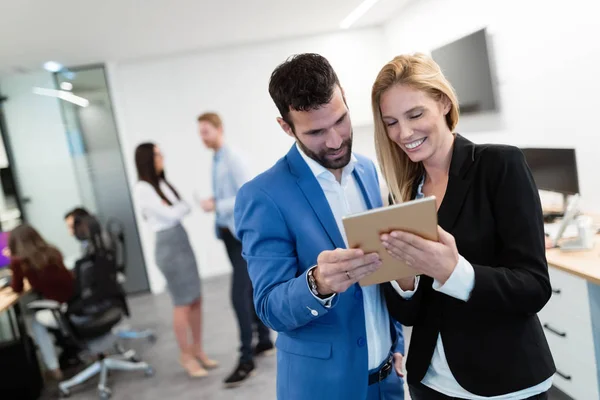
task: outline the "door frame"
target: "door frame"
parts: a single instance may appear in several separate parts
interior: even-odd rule
[[[16,201],[17,207],[21,214],[21,219],[23,222],[27,221],[27,216],[22,203],[20,182],[13,172],[13,170],[15,163],[13,155],[4,112],[3,103],[9,99],[2,95],[1,88],[0,89],[0,133],[4,146],[8,161],[12,179],[15,185]],[[2,228],[0,220],[0,231]]]

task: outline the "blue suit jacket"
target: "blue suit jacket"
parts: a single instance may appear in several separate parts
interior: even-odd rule
[[[248,263],[248,270],[253,284],[255,305],[258,316],[268,326],[279,333],[276,344],[278,351],[277,397],[281,399],[366,399],[368,383],[368,361],[362,289],[356,284],[334,298],[331,308],[324,307],[311,293],[308,287],[306,273],[308,269],[316,264],[317,257],[322,251],[346,247],[326,198],[317,180],[295,146],[271,168],[243,186],[237,196],[234,215],[237,233],[243,244],[243,254]],[[369,208],[381,207],[382,203],[376,170],[372,162],[359,154],[354,173]],[[390,334],[396,350],[404,354],[404,343],[401,324],[390,321]]]

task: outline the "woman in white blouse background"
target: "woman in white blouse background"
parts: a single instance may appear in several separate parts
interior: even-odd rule
[[[195,257],[186,232],[180,221],[191,212],[190,207],[179,195],[173,186],[168,183],[165,177],[163,158],[159,148],[154,143],[143,143],[138,146],[135,153],[135,158],[139,181],[135,188],[135,195],[140,206],[146,223],[155,234],[155,260],[167,282],[168,290],[174,305],[173,327],[180,350],[180,363],[191,377],[202,377],[208,375],[206,370],[217,367],[217,362],[209,359],[203,350],[201,342],[201,324],[202,318],[200,280]],[[191,333],[192,343],[188,342]]]

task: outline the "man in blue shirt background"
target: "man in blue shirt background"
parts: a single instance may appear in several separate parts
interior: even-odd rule
[[[235,235],[233,211],[237,192],[250,177],[241,156],[224,143],[223,125],[220,117],[215,113],[209,112],[198,116],[199,134],[206,147],[214,151],[212,178],[213,198],[202,200],[200,205],[205,212],[215,212],[215,228],[217,237],[223,241],[233,268],[232,288],[231,292],[232,300],[239,327],[241,343],[241,354],[239,363],[230,376],[226,378],[224,383],[228,387],[238,386],[250,376],[255,368],[253,357],[270,354],[275,350],[270,337],[270,330],[258,319],[253,302],[253,288],[248,274],[246,262],[242,256],[242,245]],[[258,344],[252,349],[253,329],[255,323],[258,337]]]

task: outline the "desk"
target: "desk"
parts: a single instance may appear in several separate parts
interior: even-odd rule
[[[600,363],[600,235],[596,235],[594,250],[571,252],[563,252],[559,249],[548,250],[546,254],[553,293],[551,299],[538,315],[545,331],[558,371],[554,378],[554,385],[576,400],[600,399],[600,372],[597,367]]]
[[[580,277],[596,285],[600,285],[600,235],[596,235],[595,248],[589,251],[564,252],[556,248],[547,251],[546,255],[548,264],[552,267],[557,268],[566,272]]]
[[[0,290],[0,314],[13,308],[16,324],[16,328],[13,324],[12,318],[8,318],[10,322],[13,337],[20,340],[28,357],[34,351],[30,346],[24,321],[19,302],[20,299],[31,291],[31,287],[28,281],[24,280],[24,288],[23,292],[19,294],[14,292],[10,286]]]
[[[12,331],[13,339],[2,344],[2,356],[7,357],[0,361],[0,381],[2,385],[0,398],[5,398],[35,399],[39,398],[43,385],[42,375],[33,343],[29,336],[25,327],[24,316],[21,310],[20,300],[32,290],[29,284],[25,279],[23,293],[17,294],[9,287],[0,290],[0,313],[12,312],[14,316],[8,315]]]
[[[7,310],[17,303],[18,300],[24,295],[31,291],[31,288],[27,280],[25,280],[24,285],[24,289],[23,293],[19,294],[15,293],[10,286],[2,289],[0,289],[0,313],[1,313]]]
[[[12,322],[13,321],[9,316],[8,321],[9,319],[12,334],[15,338],[24,336],[24,325],[22,321],[22,317],[20,307],[18,303],[19,299],[31,291],[31,287],[26,279],[24,282],[24,289],[21,294],[15,293],[10,286],[0,289],[0,314],[14,307],[15,317],[17,324],[16,330]]]

